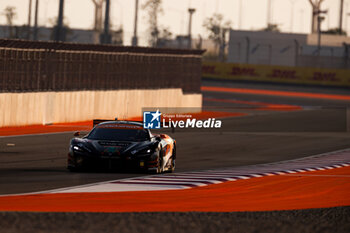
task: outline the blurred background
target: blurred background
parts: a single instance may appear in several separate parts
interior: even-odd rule
[[[331,68],[348,68],[348,64],[343,62],[348,56],[348,45],[350,41],[347,36],[349,29],[349,0],[222,0],[180,0],[176,1],[166,0],[72,0],[68,1],[58,0],[3,0],[0,9],[0,38],[43,40],[55,40],[80,43],[109,43],[119,45],[132,45],[156,47],[205,49],[204,60],[225,61],[237,63],[264,64],[294,66],[319,66]],[[313,56],[321,57],[314,61]],[[330,56],[332,61],[328,62]]]

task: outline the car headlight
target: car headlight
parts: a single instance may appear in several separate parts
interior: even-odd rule
[[[73,150],[78,151],[83,151],[83,149],[77,146],[73,146]]]
[[[132,155],[134,155],[138,153],[144,154],[148,154],[151,153],[151,149],[147,148],[142,148],[144,149],[136,149],[132,151],[131,152]]]
[[[74,145],[73,147],[72,145],[73,151],[81,152],[88,151],[86,152],[91,152],[91,150],[82,145]]]

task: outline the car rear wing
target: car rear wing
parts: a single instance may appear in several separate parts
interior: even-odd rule
[[[93,119],[93,127],[94,127],[99,124],[104,122],[111,121],[115,121],[110,119],[109,120],[105,119]]]
[[[113,121],[118,121],[118,119],[117,118],[113,120],[109,119],[93,119],[93,127],[94,127],[99,124],[104,122]],[[175,129],[173,125],[171,123],[171,127],[173,134],[175,130]],[[143,121],[129,121],[132,122],[141,123],[143,126]],[[160,122],[162,128],[163,124],[161,121],[161,124]]]
[[[94,127],[99,124],[104,122],[113,121],[120,121],[117,119],[113,119],[115,120],[109,119],[93,119],[93,127]],[[143,121],[130,121],[128,122],[132,122],[141,123],[143,126]],[[124,120],[127,121],[129,120]]]

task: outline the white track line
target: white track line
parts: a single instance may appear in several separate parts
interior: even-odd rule
[[[210,185],[211,184],[217,184],[225,182],[267,176],[274,176],[278,175],[291,176],[304,176],[302,173],[313,171],[332,169],[350,166],[350,149],[345,149],[298,159],[272,163],[233,168],[227,168],[220,170],[210,170],[160,175],[154,175],[128,178],[124,179],[101,182],[77,186],[32,193],[28,194],[78,193],[93,192],[112,192],[135,191],[177,190]],[[14,196],[12,195],[0,195],[1,196]],[[22,194],[13,194],[17,196]]]

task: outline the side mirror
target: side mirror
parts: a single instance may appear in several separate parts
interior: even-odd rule
[[[80,136],[80,132],[78,131],[73,134],[75,137],[79,137]]]

